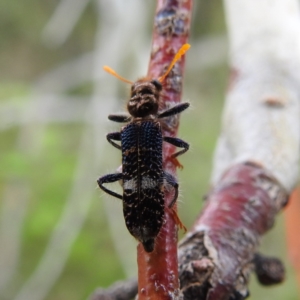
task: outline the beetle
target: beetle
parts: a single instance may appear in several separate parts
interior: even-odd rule
[[[176,201],[178,196],[178,184],[174,176],[168,173],[163,170],[163,141],[183,149],[171,155],[171,159],[174,159],[185,152],[189,149],[189,144],[179,138],[164,136],[162,134],[160,119],[176,115],[180,113],[189,107],[189,103],[181,103],[162,112],[158,112],[161,93],[163,89],[162,83],[176,62],[188,49],[191,45],[185,44],[178,51],[165,74],[157,79],[142,78],[133,83],[120,76],[109,67],[104,66],[105,70],[123,81],[132,84],[130,98],[127,104],[127,109],[130,116],[113,114],[108,116],[109,120],[121,123],[127,123],[120,131],[107,134],[107,141],[116,148],[122,151],[122,172],[104,175],[97,180],[99,187],[105,192],[123,201],[123,212],[126,225],[128,230],[137,240],[141,242],[146,252],[152,252],[154,248],[156,238],[162,226],[164,219],[164,189],[168,185],[174,188],[174,196],[168,207],[172,208]],[[103,184],[115,182],[122,181],[123,189],[123,196],[106,188]],[[120,140],[121,144],[115,143]]]

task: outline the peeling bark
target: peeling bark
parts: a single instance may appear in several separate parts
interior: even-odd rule
[[[286,203],[288,198],[285,190],[272,175],[262,168],[252,163],[236,164],[226,172],[208,196],[206,206],[192,229],[181,242],[179,248],[179,260],[181,287],[184,293],[184,299],[206,299],[210,300],[217,299],[245,299],[248,294],[247,286],[250,273],[254,270],[254,256],[259,244],[260,236],[273,226],[276,214]]]

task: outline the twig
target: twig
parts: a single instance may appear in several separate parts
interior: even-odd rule
[[[179,293],[178,271],[177,250],[177,229],[176,222],[172,213],[169,209],[165,209],[165,223],[161,229],[155,245],[154,251],[150,253],[146,253],[140,243],[138,246],[138,273],[139,299],[179,299]],[[189,32],[191,17],[192,1],[181,1],[159,0],[157,4],[151,54],[151,58],[149,66],[148,75],[152,78],[157,78],[164,73],[164,69],[168,67],[175,54],[181,46],[187,42]],[[175,66],[166,80],[160,105],[160,109],[165,109],[180,101],[182,88],[182,81],[184,65],[184,59],[181,59]],[[164,145],[163,151],[164,155],[164,170],[175,175],[176,167],[168,158],[175,151],[174,146]],[[178,127],[178,119],[176,117],[163,124],[163,135],[170,136],[176,136]],[[166,193],[165,198],[166,208],[173,198],[171,193]]]
[[[257,253],[254,257],[253,262],[254,268],[258,279],[262,284],[266,285],[270,285],[279,283],[284,280],[284,276],[285,270],[283,265],[281,261],[276,258],[271,257],[267,257]],[[104,289],[100,288],[92,295],[91,300],[121,300],[128,300],[132,299],[136,295],[138,290],[137,279],[133,278],[134,279],[121,281],[117,282],[108,288]],[[191,271],[194,269],[198,271],[199,278],[202,277],[203,281],[203,286],[205,286],[204,282],[210,272],[205,272],[209,269],[212,271],[213,265],[209,259],[203,259],[202,257],[202,261],[194,262],[189,271]],[[199,299],[206,298],[204,293],[201,298],[201,294],[197,293],[193,299]],[[192,276],[185,278],[191,283]],[[194,291],[196,290],[197,284],[195,284]],[[195,249],[196,252],[200,249]],[[202,249],[200,252],[204,250]],[[201,271],[203,272],[201,275]]]

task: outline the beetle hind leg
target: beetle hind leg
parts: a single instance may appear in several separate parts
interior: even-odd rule
[[[181,221],[174,206],[178,197],[178,185],[177,181],[175,177],[169,173],[165,172],[165,177],[166,183],[170,185],[175,189],[175,193],[173,199],[169,205],[168,204],[168,209],[169,207],[170,211],[175,223],[177,224],[179,228],[184,230],[186,232],[187,230],[183,223]]]
[[[115,173],[113,174],[108,174],[101,177],[97,180],[97,182],[99,186],[102,190],[110,195],[120,199],[123,200],[123,196],[110,190],[103,186],[104,183],[110,183],[118,181],[123,179],[123,174],[121,173]]]
[[[170,208],[172,208],[176,201],[178,197],[178,184],[176,178],[172,175],[170,173],[164,172],[164,177],[167,184],[171,185],[174,189],[175,191],[174,196],[171,202],[168,206]]]
[[[115,132],[111,133],[108,133],[106,137],[108,142],[116,148],[120,150],[122,149],[121,146],[114,142],[113,140],[117,141],[121,141],[121,133],[119,132]]]
[[[170,211],[173,219],[178,226],[179,228],[184,230],[184,233],[188,232],[187,231],[187,229],[180,219],[177,212],[173,206],[171,209],[170,207]]]

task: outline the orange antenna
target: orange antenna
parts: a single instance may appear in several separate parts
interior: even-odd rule
[[[169,73],[175,64],[185,53],[191,47],[190,44],[184,44],[178,51],[173,59],[166,72],[160,77],[157,79],[161,82],[163,82],[166,77]]]
[[[103,66],[103,68],[104,70],[117,78],[122,81],[130,84],[132,84],[134,83],[124,78],[117,74],[114,70],[107,66]]]

